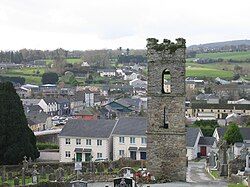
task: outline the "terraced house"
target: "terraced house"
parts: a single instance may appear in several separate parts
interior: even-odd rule
[[[71,162],[75,159],[78,161],[87,161],[92,160],[94,161],[98,159],[111,159],[112,153],[112,133],[117,122],[116,120],[103,120],[105,119],[87,121],[80,119],[70,119],[64,127],[59,135],[60,162]]]

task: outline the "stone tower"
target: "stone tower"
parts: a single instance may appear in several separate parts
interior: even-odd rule
[[[158,44],[158,40],[150,37],[147,41],[148,73],[148,117],[147,140],[147,169],[155,176],[157,181],[161,182],[166,181],[186,181],[186,144],[185,121],[185,50],[186,48],[184,39],[180,38],[175,40],[178,42],[174,43],[169,40],[164,39],[163,43]]]

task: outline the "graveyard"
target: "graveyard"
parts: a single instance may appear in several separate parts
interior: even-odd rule
[[[113,182],[115,178],[118,178],[123,175],[124,171],[128,168],[132,171],[130,176],[134,176],[134,175],[141,166],[141,168],[145,167],[145,161],[138,161],[122,160],[111,162],[100,162],[96,163],[91,161],[81,163],[79,168],[79,162],[71,163],[36,163],[32,162],[25,157],[24,156],[23,165],[0,166],[0,186],[62,186],[69,185],[74,182],[85,181],[89,183],[98,182]],[[124,166],[132,166],[130,167],[126,167],[124,170]]]

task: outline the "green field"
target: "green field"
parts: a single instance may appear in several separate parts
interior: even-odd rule
[[[45,72],[45,68],[39,68],[29,67],[31,68],[26,67],[25,68],[19,69],[8,69],[6,72],[6,74],[19,75],[34,76],[43,76],[41,75]],[[36,70],[37,72],[39,69],[39,74],[36,74]]]
[[[35,84],[37,85],[42,84],[41,81],[41,77],[37,76],[30,75],[30,76],[25,75],[11,74],[1,74],[2,76],[17,77],[15,76],[20,77],[24,77],[25,79],[25,83],[28,84]]]
[[[67,59],[65,59],[67,63],[71,63],[72,64],[76,63],[80,63],[84,60],[81,59],[69,58]],[[47,59],[46,62],[47,66],[48,65],[53,63],[53,60]]]
[[[250,51],[244,51],[240,52],[224,52],[210,53],[206,53],[198,54],[197,53],[196,58],[204,58],[215,59],[219,59],[219,58],[227,60],[231,59],[234,60],[243,61],[247,59],[250,59]]]

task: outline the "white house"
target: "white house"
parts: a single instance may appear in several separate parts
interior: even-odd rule
[[[111,159],[112,149],[112,139],[111,135],[117,122],[116,120],[103,120],[105,119],[87,121],[80,119],[70,119],[64,127],[59,135],[59,144],[60,162],[71,162],[75,159],[78,161],[88,161],[92,159],[93,161],[97,159]]]
[[[199,144],[200,137],[204,136],[203,135],[200,129],[201,128],[187,128],[186,139],[186,144],[187,154],[188,160],[192,160],[196,158],[197,158],[197,156],[199,152],[199,148],[198,144]]]
[[[129,86],[130,85],[136,88],[147,88],[147,81],[143,81],[137,78],[132,80],[129,82]]]
[[[38,104],[43,110],[46,113],[50,115],[57,115],[58,113],[58,106],[56,100],[53,98],[43,98],[45,99],[41,99]]]
[[[126,71],[124,74],[124,80],[133,80],[138,78],[138,74],[130,71]]]
[[[134,160],[142,160],[146,159],[146,141],[147,143],[146,135],[147,123],[147,119],[142,117],[127,117],[125,118],[120,118],[114,130],[113,135],[113,159],[116,160],[123,157],[128,157]]]
[[[111,77],[116,75],[116,71],[113,69],[102,69],[104,70],[100,70],[99,73],[101,77]]]

